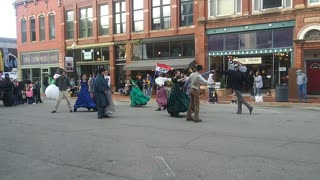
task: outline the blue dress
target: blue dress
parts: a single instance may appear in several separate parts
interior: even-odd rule
[[[96,107],[96,104],[90,95],[88,88],[88,84],[87,81],[82,81],[81,79],[81,87],[80,91],[78,95],[78,97],[74,106],[74,111],[76,112],[78,107],[79,109],[80,107],[84,108],[87,108],[88,110],[97,108]]]

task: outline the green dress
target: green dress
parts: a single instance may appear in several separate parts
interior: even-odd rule
[[[135,80],[131,80],[130,82],[132,86],[132,89],[130,93],[131,106],[134,107],[142,106],[147,104],[147,103],[150,99],[150,97],[145,96],[140,89],[137,84]]]
[[[188,110],[190,102],[189,98],[186,93],[182,91],[179,87],[178,81],[177,83],[178,78],[172,78],[173,88],[172,86],[171,92],[169,97],[167,111],[172,117],[179,117],[179,113],[181,112],[185,112]]]

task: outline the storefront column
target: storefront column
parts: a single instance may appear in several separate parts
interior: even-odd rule
[[[109,46],[109,68],[110,66],[109,72],[111,79],[111,83],[110,81],[111,87],[111,91],[113,91],[114,92],[116,88],[116,75],[115,70],[116,72],[115,67],[115,46]]]
[[[198,19],[194,18],[195,30],[195,56],[196,64],[202,65],[205,71],[206,70],[208,69],[208,62],[207,57],[208,59],[207,50],[207,43],[206,28],[205,23],[206,19],[206,15],[204,10],[206,6],[206,2],[202,0],[195,0],[194,14],[198,14]]]
[[[132,63],[132,61],[133,47],[132,43],[128,42],[125,46],[126,46],[126,53],[125,51],[126,55],[126,63],[128,64]],[[131,75],[131,71],[126,71],[126,75],[127,75],[126,79],[130,78],[127,76],[130,75]]]
[[[299,42],[301,41],[297,42],[296,40],[295,56],[294,65],[295,68],[303,68],[304,64],[304,57],[303,59],[304,55],[303,48],[304,43],[303,41]]]

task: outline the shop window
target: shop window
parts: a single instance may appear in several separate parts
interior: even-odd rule
[[[257,45],[256,41],[257,43],[256,36],[256,32],[249,32],[251,33],[246,33],[240,34],[240,49],[257,49],[257,48],[256,44]]]
[[[314,5],[315,4],[320,4],[320,0],[308,0],[308,4]]]
[[[147,57],[150,58],[154,58],[154,48],[153,44],[149,43],[151,44],[146,44]]]
[[[208,51],[220,51],[224,50],[224,35],[210,35],[208,38]]]
[[[285,29],[278,29],[273,31],[273,47],[289,47],[293,46],[293,30],[292,28],[289,28]]]
[[[276,8],[291,8],[292,4],[292,0],[253,0],[253,11],[257,12],[258,11],[269,9]]]
[[[40,41],[46,40],[45,39],[45,18],[42,14],[40,17],[39,15],[39,27],[40,37]]]
[[[51,13],[49,16],[49,39],[51,40],[55,39],[56,34],[55,33],[55,15]]]
[[[115,58],[118,59],[124,59],[125,57],[126,51],[125,53],[126,50],[125,45],[119,45],[115,47]]]
[[[192,40],[186,40],[182,41],[183,47],[183,56],[194,57],[195,55],[195,44],[194,39]]]
[[[154,46],[154,52],[155,52],[154,54],[155,58],[160,57],[169,57],[169,42],[158,42],[160,43],[155,43]]]
[[[66,31],[66,39],[73,39],[74,37],[74,12],[72,11],[67,11],[66,14],[66,27],[65,25],[66,29],[65,29]]]
[[[31,80],[31,76],[30,69],[22,69],[22,79],[23,81],[27,80]]]
[[[109,6],[107,5],[100,5],[100,9],[99,13],[100,11],[99,27],[99,34],[100,36],[104,35],[108,35],[109,33]]]
[[[225,50],[238,50],[239,48],[239,34],[226,34],[225,39]]]
[[[82,38],[91,37],[92,35],[93,19],[93,15],[92,8],[82,8],[84,9],[80,9],[80,26],[79,24],[80,32],[80,36],[78,37]]]
[[[109,47],[105,47],[107,48],[102,48],[102,61],[106,61],[110,59],[109,52]]]
[[[193,0],[181,0],[180,7],[180,25],[182,26],[186,26],[193,25]]]
[[[270,48],[272,47],[272,31],[258,31],[256,34],[257,38],[256,36],[256,47],[257,49]]]
[[[209,0],[209,15],[212,16],[223,16],[230,15],[241,14],[242,8],[242,0]]]
[[[182,56],[182,48],[181,41],[174,41],[170,42],[170,56],[173,57],[178,57]]]
[[[170,0],[153,0],[152,3],[152,28],[153,30],[162,29],[167,29],[171,27],[171,9]]]
[[[114,0],[114,7],[115,9],[114,14],[115,30],[115,34],[124,33],[126,32],[126,2],[122,0]]]
[[[143,11],[143,2],[140,0],[133,0],[133,31],[143,31],[144,28],[143,27],[144,14]]]
[[[133,46],[133,60],[135,60],[148,59],[147,54],[147,45],[145,44],[137,44]]]
[[[30,37],[32,42],[36,41],[36,28],[35,25],[36,27],[35,23],[35,19],[36,18],[32,17],[30,19]]]
[[[27,30],[26,23],[26,19],[22,19],[21,22],[21,43],[23,43],[27,42]]]

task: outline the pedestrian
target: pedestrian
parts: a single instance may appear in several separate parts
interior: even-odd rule
[[[62,99],[66,99],[69,109],[70,112],[73,112],[72,109],[70,98],[70,96],[68,92],[68,88],[72,88],[69,78],[66,75],[66,73],[63,69],[61,75],[55,80],[55,84],[58,88],[59,89],[59,93],[57,101],[55,105],[54,110],[52,110],[52,113],[56,113],[57,110],[60,103]]]
[[[216,92],[215,94],[214,83],[215,85],[214,78],[214,74],[212,73],[210,73],[208,78],[207,81],[211,84],[207,86],[208,88],[208,102],[206,103],[215,103],[214,101],[214,97],[217,97],[215,96]]]
[[[34,98],[34,102],[37,103],[42,103],[41,94],[40,89],[41,91],[41,85],[40,81],[36,81],[34,87],[34,92],[33,94]]]
[[[303,98],[304,102],[307,102],[306,90],[307,80],[308,80],[306,75],[299,69],[296,71],[297,75],[297,80],[298,92],[299,102],[303,102],[302,101]]]
[[[237,110],[237,114],[242,114],[242,104],[244,104],[248,109],[250,114],[252,114],[253,108],[243,97],[242,94],[242,90],[243,82],[244,82],[248,83],[251,87],[253,86],[252,84],[244,74],[244,73],[240,71],[240,67],[238,66],[236,66],[233,71],[229,69],[229,70],[225,72],[222,73],[227,74],[230,80],[232,89],[233,89],[237,98],[237,102],[238,106]]]
[[[199,117],[199,107],[200,99],[199,101],[200,91],[200,84],[203,83],[209,84],[212,85],[211,83],[204,79],[200,73],[200,72],[202,69],[202,65],[197,65],[196,68],[196,72],[192,73],[189,77],[188,82],[189,80],[191,84],[190,95],[190,102],[191,100],[187,113],[187,121],[202,122],[201,118],[200,120]],[[192,112],[194,109],[194,118],[192,118]]]
[[[108,104],[107,97],[108,90],[110,89],[107,85],[107,83],[105,77],[107,74],[106,70],[104,68],[100,68],[99,71],[99,73],[96,78],[94,85],[94,95],[96,102],[98,114],[98,119],[101,119],[105,117],[108,117],[108,115],[105,115],[105,109]]]
[[[157,83],[156,100],[158,107],[156,110],[157,111],[161,111],[162,106],[164,111],[167,108],[168,100],[168,98],[167,91],[164,85],[165,82],[167,81],[171,81],[171,78],[169,78],[163,77],[162,73],[159,73],[159,78],[158,76],[155,80],[156,85]]]
[[[255,91],[253,92],[255,92],[255,96],[261,96],[261,90],[263,86],[263,81],[259,71],[256,71],[256,73],[254,77],[254,87]]]

